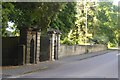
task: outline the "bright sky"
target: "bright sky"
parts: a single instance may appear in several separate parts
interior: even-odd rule
[[[8,22],[8,28],[5,29],[12,32],[13,30],[14,32],[14,30],[10,28],[10,27],[14,25],[14,23],[10,22]]]
[[[120,0],[112,0],[114,1],[113,4],[118,5],[118,3]]]

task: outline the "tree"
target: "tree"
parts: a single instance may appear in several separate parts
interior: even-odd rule
[[[8,27],[8,23],[10,20],[10,15],[15,13],[14,9],[14,5],[11,3],[2,3],[2,36],[6,36],[7,35],[6,28]]]
[[[89,1],[84,4],[85,2],[84,1],[85,0],[82,0],[82,1],[77,3],[76,8],[77,13],[76,16],[75,26],[70,35],[70,38],[74,41],[76,42],[74,43],[80,44],[84,44],[85,42],[85,40],[88,35],[86,35],[86,32],[88,32],[88,34],[90,34],[94,32],[93,30],[96,28],[93,26],[96,26],[96,22],[95,19],[96,21],[95,8],[93,7],[94,3],[95,2],[91,2]],[[86,27],[87,27],[87,31],[86,31]],[[87,26],[86,25],[87,23]]]
[[[117,8],[118,12],[118,22],[117,20],[118,24],[117,23],[118,26],[118,45],[120,48],[120,22],[119,24],[120,20],[120,0],[118,4],[118,10]]]
[[[119,33],[116,33],[118,25],[117,27],[117,17],[116,13],[117,9],[116,11],[116,6],[113,5],[112,2],[100,2],[98,8],[98,13],[97,18],[99,22],[98,21],[99,26],[96,32],[96,35],[93,37],[99,39],[101,41],[106,44],[111,43],[116,44],[117,40],[116,35]]]
[[[82,0],[82,1],[78,3],[70,2],[63,3],[53,2],[55,3],[49,2],[51,3],[45,2],[22,2],[12,2],[4,3],[2,4],[3,8],[2,15],[3,16],[2,19],[3,23],[2,24],[3,28],[2,29],[3,35],[6,34],[5,31],[8,26],[7,22],[10,21],[15,23],[15,26],[17,26],[17,28],[21,29],[25,27],[30,28],[28,27],[32,27],[43,30],[42,31],[42,32],[46,32],[47,28],[52,28],[59,29],[62,33],[62,38],[63,43],[74,44],[80,44],[85,42],[85,38],[88,37],[89,39],[89,36],[87,35],[86,34],[86,20],[87,22],[87,30],[88,34],[92,34],[90,37],[91,39],[96,40],[100,43],[106,44],[111,43],[111,44],[115,44],[120,41],[119,38],[120,29],[119,24],[117,21],[119,16],[117,16],[118,11],[119,7],[114,5],[110,2],[100,2],[99,1],[98,6],[94,7],[94,2],[90,2],[88,1],[85,6],[84,4],[84,0]],[[86,15],[87,13],[87,17],[86,19]],[[87,42],[89,42],[88,39]]]
[[[87,34],[92,34],[92,36],[90,36],[87,35],[90,40],[90,37],[92,38],[91,39],[97,41],[99,43],[105,44],[107,45],[109,43],[113,45],[114,47],[118,41],[119,27],[117,23],[118,23],[117,20],[118,16],[117,18],[118,7],[112,4],[112,2],[99,2],[97,6],[93,6],[95,5],[94,2],[87,2],[86,6],[85,4],[84,6],[84,0],[79,3],[77,3],[77,13],[76,18],[77,16],[76,25],[77,26],[75,29],[75,27],[71,29],[73,31],[71,32],[70,33],[70,40],[75,41],[77,41],[78,44],[85,43],[86,35],[86,19],[87,19],[87,32],[88,32]],[[86,18],[86,14],[87,14],[87,18]],[[87,42],[89,42],[88,39]]]
[[[44,32],[46,31],[50,24],[52,20],[53,18],[54,20],[54,18],[62,7],[62,4],[60,3],[54,2],[56,3],[49,2],[51,3],[47,2],[10,2],[12,3],[8,2],[7,3],[5,2],[2,4],[3,8],[3,13],[2,13],[4,17],[3,16],[3,21],[4,21],[2,25],[3,25],[3,33],[5,32],[5,28],[6,28],[8,24],[6,23],[9,21],[14,22],[16,26],[20,29],[24,28],[25,27],[33,27],[38,26],[35,28],[40,29]]]
[[[61,3],[65,5],[63,7],[56,17],[56,19],[52,21],[50,27],[51,25],[51,28],[59,29],[62,33],[62,37],[61,35],[62,38],[61,39],[63,40],[68,38],[65,38],[69,35],[68,34],[72,28],[76,27],[75,26],[76,16],[75,18],[76,12],[76,7],[75,9],[76,3],[72,2],[68,2],[64,3]]]

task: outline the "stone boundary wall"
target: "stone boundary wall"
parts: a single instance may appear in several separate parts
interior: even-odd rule
[[[71,45],[73,46],[65,45],[61,44],[60,49],[60,53],[59,51],[58,57],[60,58],[68,56],[76,55],[83,54],[87,52],[89,53],[94,52],[100,51],[107,50],[107,46],[100,44],[90,45],[84,46],[86,45]]]
[[[25,58],[26,54],[25,53],[26,49],[26,45],[20,45],[19,37],[2,37],[2,64],[3,66],[12,65],[20,65],[25,64],[26,56]],[[107,49],[107,46],[103,45],[98,44],[100,45],[95,44],[97,45],[86,45],[88,46],[80,45],[74,45],[70,46],[61,44],[59,48],[58,53],[57,55],[58,59],[63,57],[76,55],[83,54],[87,52],[92,53],[90,52],[95,52],[105,50]],[[41,48],[39,54],[40,56],[38,57],[40,62],[42,61],[51,60],[48,58],[52,57],[50,55],[50,48],[49,44],[50,46],[49,40],[46,36],[45,38],[38,38],[41,39],[41,43],[39,43],[39,47],[37,48]]]

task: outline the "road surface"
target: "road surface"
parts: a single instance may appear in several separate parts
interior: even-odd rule
[[[56,61],[60,64],[54,65],[51,67],[45,70],[39,71],[24,75],[20,76],[20,78],[118,78],[118,51],[112,51],[114,52],[110,52],[103,55],[101,55],[94,57],[82,60],[79,59],[79,56],[76,56],[60,60]]]

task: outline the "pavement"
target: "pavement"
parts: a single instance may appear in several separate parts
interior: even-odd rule
[[[40,62],[37,64],[32,64],[17,66],[9,66],[5,67],[7,66],[2,67],[2,75],[1,73],[3,79],[4,78],[14,78],[19,77],[19,76],[28,74],[38,71],[45,70],[50,68],[54,68],[62,64],[61,61],[67,60],[65,61],[70,60],[68,61],[73,60],[73,56],[69,56],[69,57],[60,58],[59,60],[53,61],[48,61]],[[111,51],[112,50],[105,50],[107,51],[103,51],[91,53],[83,54],[79,55],[79,59],[81,60],[93,57],[107,53]]]

